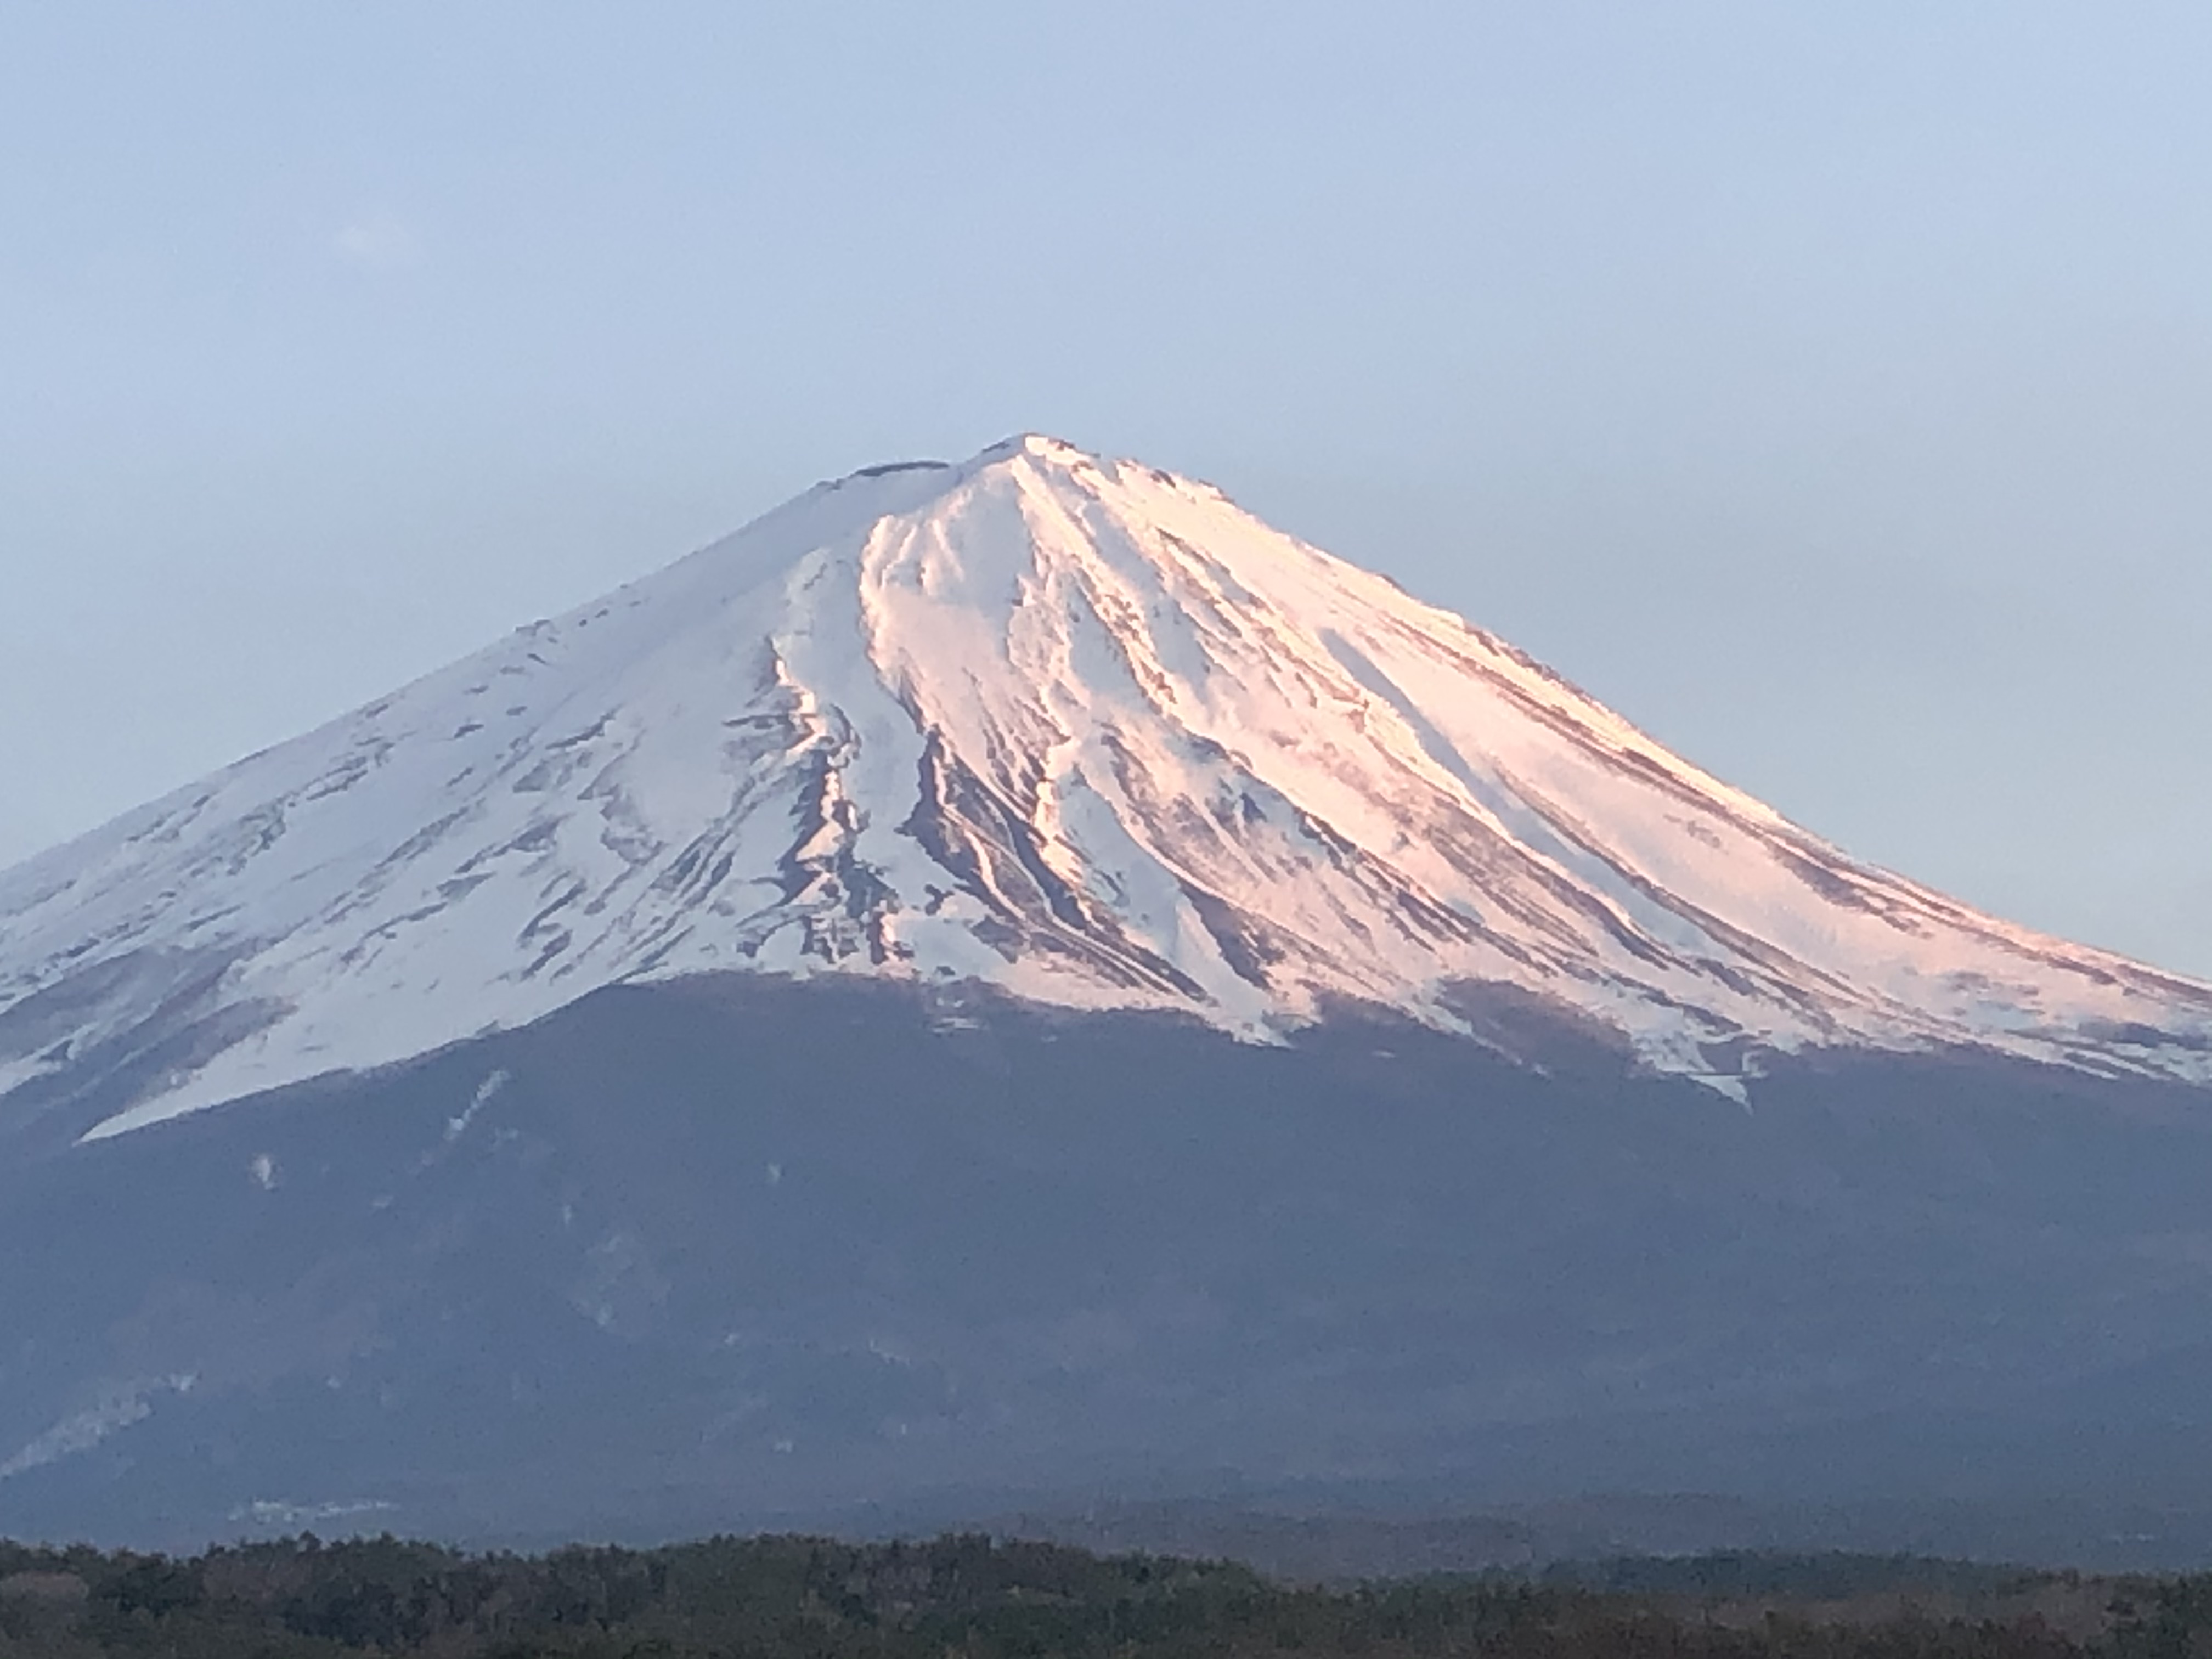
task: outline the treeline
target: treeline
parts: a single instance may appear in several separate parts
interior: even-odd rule
[[[1771,1577],[1876,1598],[1847,1612],[1825,1599],[1793,1605],[1697,1593],[1694,1565],[1676,1564],[1641,1590],[1505,1579],[1439,1580],[1332,1591],[1272,1584],[1243,1567],[964,1536],[870,1546],[798,1537],[724,1538],[652,1550],[570,1548],[538,1557],[472,1554],[388,1538],[326,1544],[305,1538],[220,1548],[191,1558],[0,1545],[0,1659],[75,1659],[129,1655],[177,1659],[325,1659],[386,1654],[454,1659],[1045,1659],[1046,1656],[1236,1659],[1243,1656],[1480,1656],[1491,1659],[2195,1659],[2212,1651],[2212,1577],[2109,1582],[1960,1569],[1978,1595],[1996,1589],[2014,1599],[2008,1610],[1946,1611],[1909,1600],[1881,1604],[1913,1577],[1796,1557]],[[1759,1574],[1749,1558],[1729,1558],[1712,1575],[1740,1590]],[[1634,1579],[1637,1569],[1614,1563],[1607,1577]]]
[[[1806,1552],[1753,1549],[1715,1551],[1694,1555],[1640,1555],[1561,1560],[1542,1569],[1539,1582],[1644,1596],[1692,1596],[1709,1602],[1777,1597],[1796,1602],[1832,1603],[1904,1593],[1942,1605],[1992,1606],[2051,1586],[2080,1587],[2081,1575],[2028,1570],[2014,1565],[1905,1554],[1840,1551]]]

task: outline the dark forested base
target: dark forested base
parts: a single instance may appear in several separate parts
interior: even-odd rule
[[[188,1558],[0,1548],[0,1659],[94,1659],[137,1654],[170,1659],[332,1659],[353,1654],[552,1658],[977,1659],[1360,1655],[1370,1659],[1479,1655],[1487,1659],[2181,1659],[2212,1640],[2212,1587],[2204,1581],[2100,1580],[1896,1558],[1752,1557],[1595,1564],[1542,1579],[1440,1579],[1334,1589],[1284,1586],[1234,1565],[1146,1556],[1102,1558],[1067,1548],[969,1535],[868,1547],[808,1537],[723,1538],[648,1551],[573,1547],[537,1558],[471,1555],[386,1537],[326,1546],[310,1537],[216,1550]]]
[[[2196,1514],[2212,1489],[2212,1129],[2201,1091],[2097,1082],[1965,1056],[1795,1066],[1763,1080],[1747,1107],[1689,1082],[1637,1078],[1568,1030],[1518,1033],[1519,1063],[1431,1033],[1346,1017],[1278,1050],[1161,1018],[1072,1016],[898,987],[726,978],[603,993],[526,1030],[483,1038],[390,1074],[300,1089],[90,1146],[19,1145],[0,1174],[0,1532],[178,1546],[309,1525],[535,1544],[586,1535],[647,1540],[796,1522],[880,1532],[1191,1500],[1404,1516],[1471,1516],[1606,1494],[1711,1494],[1750,1516],[1898,1516],[1896,1544],[2182,1565],[2212,1550]],[[1983,1537],[1911,1533],[1912,1516],[1984,1516]]]

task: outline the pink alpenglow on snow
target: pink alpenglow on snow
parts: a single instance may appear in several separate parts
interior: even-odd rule
[[[1613,1036],[1632,1063],[1738,1091],[1766,1055],[1833,1046],[1911,1051],[1959,1044],[2094,1072],[2212,1082],[2212,988],[2011,926],[1847,855],[1677,757],[1502,641],[1255,520],[1205,483],[1024,436],[957,465],[890,465],[823,484],[671,567],[0,874],[0,1099],[101,1048],[163,1056],[101,1136],[326,1073],[376,1067],[541,1017],[606,985],[709,972],[868,975],[991,986],[1062,1007],[1174,1009],[1261,1042],[1342,1006],[1367,1005],[1480,1038],[1483,997],[1502,987]]]

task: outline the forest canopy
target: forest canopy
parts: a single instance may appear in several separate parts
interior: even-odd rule
[[[719,1538],[649,1550],[578,1547],[539,1556],[469,1553],[387,1537],[328,1543],[306,1535],[182,1557],[0,1544],[0,1659],[80,1659],[133,1654],[174,1659],[332,1659],[366,1654],[440,1656],[440,1659],[738,1656],[770,1659],[1042,1659],[1042,1656],[1486,1656],[1499,1659],[1841,1659],[1841,1656],[2181,1659],[2212,1647],[2212,1578],[2109,1580],[1887,1557],[1744,1555],[1589,1564],[1531,1577],[1444,1578],[1328,1589],[1276,1583],[1236,1565],[1140,1555],[1102,1556],[1057,1545],[955,1534],[925,1541],[861,1544],[807,1537]]]

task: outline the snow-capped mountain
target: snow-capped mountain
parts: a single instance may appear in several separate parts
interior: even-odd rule
[[[1680,759],[1514,648],[1369,574],[1264,526],[1205,483],[1026,436],[956,465],[887,465],[818,486],[722,542],[0,875],[0,1102],[49,1112],[104,1079],[100,1137],[325,1073],[368,1069],[537,1019],[607,985],[733,969],[983,983],[1048,1006],[1174,1009],[1261,1042],[1358,1003],[1491,1041],[1500,994],[1616,1036],[1639,1065],[1740,1090],[1768,1054],[1836,1046],[1902,1050],[1963,1045],[2101,1073],[2212,1083],[2212,988],[2010,926],[1846,855]]]
[[[957,465],[880,468],[818,487],[726,541],[0,876],[0,1534],[185,1543],[304,1519],[497,1540],[830,1524],[908,1504],[915,1525],[987,1524],[1009,1504],[1211,1492],[1217,1479],[1471,1506],[1612,1491],[1970,1498],[2077,1517],[2089,1501],[2202,1502],[2212,1170],[2212,989],[2009,927],[1846,856],[1689,765],[1504,644],[1249,518],[1207,486],[1030,437]]]

